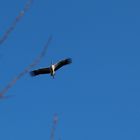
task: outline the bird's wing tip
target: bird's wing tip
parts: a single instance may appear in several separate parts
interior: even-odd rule
[[[33,71],[31,71],[30,74],[32,77],[37,75],[35,73],[34,71]]]
[[[72,58],[68,58],[67,61],[69,64],[72,63]]]

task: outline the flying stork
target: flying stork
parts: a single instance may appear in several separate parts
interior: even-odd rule
[[[62,66],[72,63],[72,59],[71,58],[67,58],[67,59],[62,60],[55,64],[52,64],[50,67],[38,69],[36,70],[34,70],[30,72],[31,76],[36,76],[42,74],[50,74],[54,79],[55,73],[55,71],[62,67]]]

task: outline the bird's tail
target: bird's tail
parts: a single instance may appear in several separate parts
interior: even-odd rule
[[[31,76],[35,76],[39,75],[38,71],[36,70],[32,71],[30,73]]]

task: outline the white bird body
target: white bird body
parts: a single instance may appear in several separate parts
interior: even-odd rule
[[[51,65],[50,70],[51,77],[52,75],[54,79],[55,71],[55,65]]]

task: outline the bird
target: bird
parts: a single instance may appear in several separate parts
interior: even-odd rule
[[[72,59],[71,58],[67,58],[62,60],[61,60],[58,62],[54,64],[51,64],[51,66],[46,68],[42,68],[40,69],[34,70],[30,72],[31,76],[35,76],[43,74],[50,74],[54,79],[55,73],[57,70],[65,65],[72,63]]]

